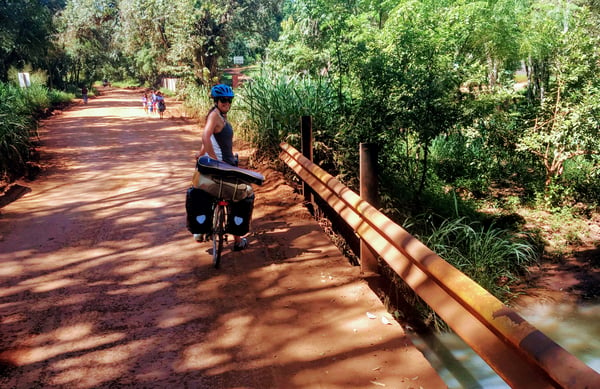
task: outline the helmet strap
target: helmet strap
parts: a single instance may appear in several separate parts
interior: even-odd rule
[[[215,104],[214,108],[218,110],[221,116],[225,118],[226,116],[226,112],[221,111],[218,106],[218,99],[215,99]]]

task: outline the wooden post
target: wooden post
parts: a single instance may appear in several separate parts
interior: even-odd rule
[[[366,143],[360,143],[360,197],[376,208],[379,208],[378,187],[378,169],[377,165],[378,149],[377,145]],[[378,256],[362,238],[360,244],[360,260],[362,273],[378,273]]]
[[[312,132],[312,116],[301,116],[301,149],[302,155],[308,159],[312,162],[313,161]],[[311,189],[309,185],[305,182],[303,182],[303,193],[306,204],[312,207],[313,203],[313,194]]]

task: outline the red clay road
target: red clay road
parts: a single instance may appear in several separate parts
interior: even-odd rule
[[[0,388],[376,388],[442,388],[446,386],[396,322],[385,326],[380,319],[387,311],[355,266],[351,267],[311,217],[278,172],[264,168],[265,184],[256,188],[256,200],[249,249],[240,253],[225,249],[221,270],[212,268],[208,243],[197,244],[185,228],[185,195],[194,167],[193,154],[199,148],[200,128],[193,121],[180,119],[176,102],[170,101],[164,120],[147,116],[141,109],[138,91],[110,90],[87,105],[78,104],[45,122],[41,130],[43,173],[33,181],[20,181],[28,193],[0,209]],[[251,151],[238,149],[243,158]]]

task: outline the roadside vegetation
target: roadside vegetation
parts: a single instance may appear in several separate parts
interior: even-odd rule
[[[35,163],[36,154],[35,147],[37,140],[37,130],[39,120],[47,115],[52,108],[58,105],[68,103],[74,98],[73,94],[47,88],[44,83],[44,74],[34,74],[31,79],[31,85],[26,88],[20,88],[15,71],[14,76],[14,81],[6,83],[0,82],[0,137],[0,190],[15,179],[28,174],[31,163]]]
[[[470,0],[316,1],[261,0],[247,3],[218,0],[165,2],[149,0],[142,5],[132,0],[26,0],[20,9],[0,4],[0,12],[13,20],[0,28],[0,64],[2,132],[2,166],[4,178],[17,176],[35,137],[35,117],[50,100],[60,99],[55,90],[73,92],[104,79],[147,87],[159,87],[164,77],[178,78],[178,95],[191,116],[202,118],[209,106],[209,87],[223,80],[223,68],[232,67],[234,55],[254,66],[249,81],[236,89],[236,102],[230,115],[238,134],[257,145],[257,159],[277,161],[281,141],[300,147],[299,120],[302,115],[312,116],[316,162],[352,189],[358,189],[358,144],[367,142],[379,145],[381,210],[505,302],[511,300],[511,286],[541,257],[568,254],[570,245],[584,242],[599,245],[597,237],[587,235],[585,220],[593,220],[600,208],[600,26],[600,7],[597,1],[521,0],[474,1]],[[9,68],[21,71],[27,67],[45,72],[47,78],[35,88],[21,90],[9,82]],[[19,26],[28,24],[35,26],[23,34]]]
[[[358,143],[369,142],[379,145],[383,210],[448,260],[505,302],[513,297],[509,289],[542,255],[557,255],[557,235],[547,233],[545,226],[559,220],[585,219],[598,212],[600,197],[600,159],[598,53],[597,7],[588,3],[535,2],[405,1],[381,4],[375,13],[370,7],[346,9],[342,3],[328,2],[311,9],[300,2],[285,22],[279,41],[273,43],[262,73],[243,89],[244,109],[255,126],[254,134],[264,152],[276,157],[278,141],[285,140],[299,147],[298,122],[288,118],[312,115],[315,140],[315,160],[349,186],[358,189]],[[586,223],[570,223],[576,228],[567,232],[571,242],[586,235]]]

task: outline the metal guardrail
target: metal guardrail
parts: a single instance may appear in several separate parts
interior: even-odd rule
[[[515,311],[505,305],[468,277],[452,266],[358,195],[286,143],[282,143],[280,157],[303,181],[350,225],[363,241],[393,269],[452,329],[460,337],[504,380],[513,388],[539,389],[544,388],[600,388],[600,375],[549,338],[525,320]]]

